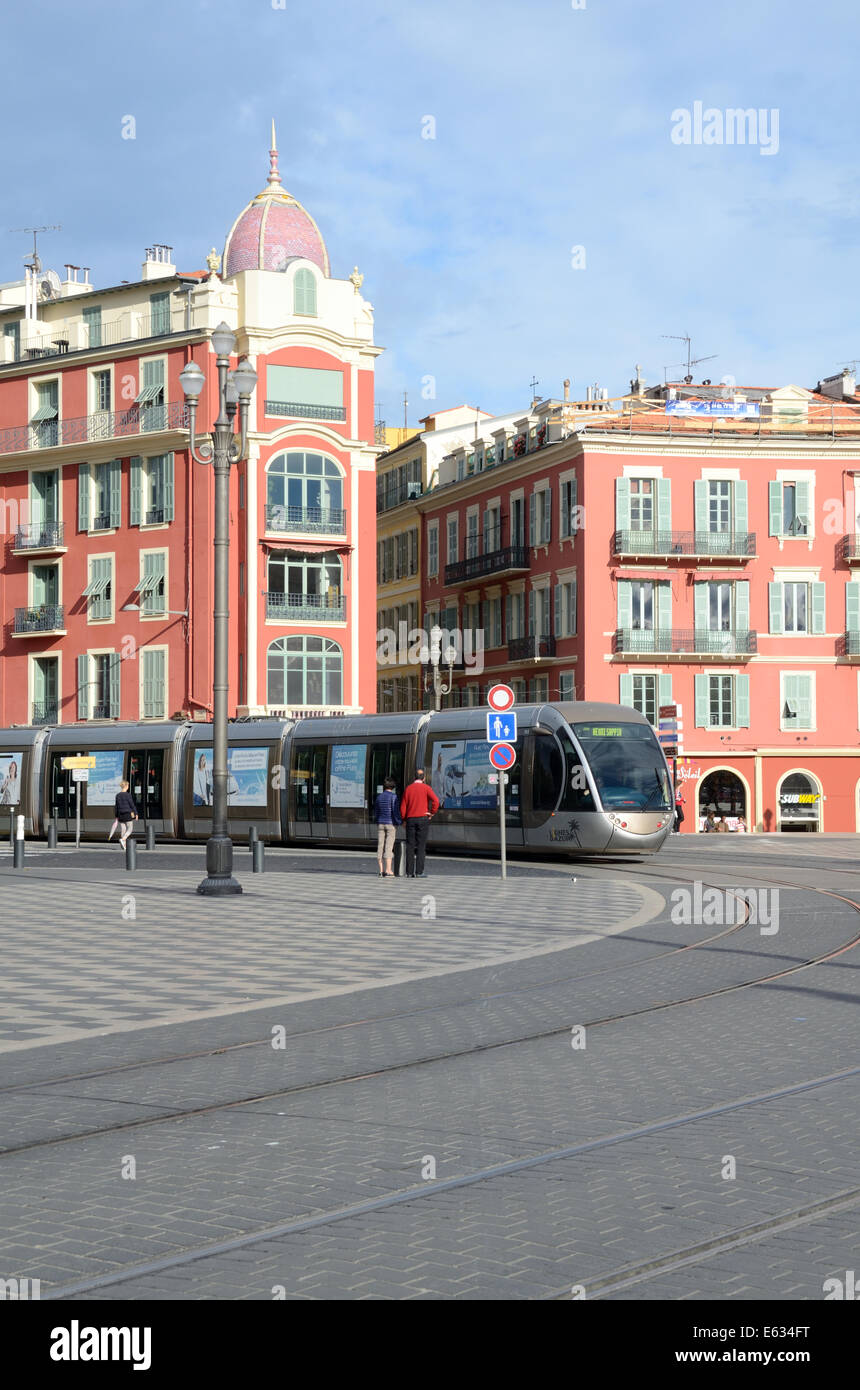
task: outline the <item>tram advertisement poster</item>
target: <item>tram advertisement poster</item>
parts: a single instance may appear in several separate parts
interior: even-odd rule
[[[0,754],[0,805],[5,806],[17,805],[20,801],[20,788],[21,754],[4,752]]]
[[[492,768],[489,759],[490,742],[484,741],[447,740],[434,745],[431,773],[431,784],[439,797],[444,809],[495,809],[498,804],[497,789],[489,781]]]
[[[228,751],[228,773],[227,784],[228,806],[267,806],[267,774],[269,750],[265,747],[230,747]],[[211,804],[212,770],[214,751],[210,746],[194,749],[195,786],[194,791],[195,804],[199,804],[197,799],[201,794],[207,797],[206,804]]]
[[[90,771],[87,789],[87,803],[88,807],[99,806],[113,807],[123,777],[124,749],[95,751],[89,755],[95,759],[95,767]],[[138,792],[133,787],[133,795],[137,798]]]
[[[365,808],[365,776],[367,744],[349,744],[345,745],[332,745],[329,804],[332,807],[349,808]]]

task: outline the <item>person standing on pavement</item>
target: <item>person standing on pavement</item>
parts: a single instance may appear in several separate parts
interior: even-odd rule
[[[425,854],[430,818],[440,809],[440,801],[433,789],[426,785],[424,769],[418,768],[416,772],[414,781],[407,786],[402,798],[400,809],[406,828],[406,877],[424,877]]]
[[[393,864],[394,845],[396,833],[396,827],[402,823],[401,815],[395,790],[394,778],[386,777],[383,783],[383,791],[377,795],[374,807],[374,818],[378,827],[378,861],[380,877],[394,877]]]
[[[680,827],[684,820],[684,807],[683,784],[679,783],[676,788],[675,795],[675,817],[673,833],[680,833]]]
[[[120,785],[120,791],[116,794],[115,803],[115,817],[120,825],[120,837],[118,842],[121,848],[125,848],[127,840],[138,817],[136,805],[130,793],[128,781],[123,780]]]

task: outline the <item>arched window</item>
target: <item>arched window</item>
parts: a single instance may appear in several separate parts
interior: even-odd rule
[[[821,818],[821,795],[820,784],[813,776],[802,771],[796,771],[785,775],[778,786],[779,818],[778,828],[782,831],[793,831],[816,832],[820,830]]]
[[[328,706],[342,704],[343,656],[341,647],[331,639],[315,636],[304,635],[278,638],[269,645],[267,657],[267,704],[272,707],[283,706]]]
[[[343,476],[340,468],[334,461],[318,453],[291,452],[275,456],[267,466],[267,490],[266,525],[268,530],[339,533],[344,532],[345,516],[343,508]]]
[[[295,273],[294,282],[294,313],[298,315],[317,316],[316,281],[312,272],[305,268],[301,268]]]

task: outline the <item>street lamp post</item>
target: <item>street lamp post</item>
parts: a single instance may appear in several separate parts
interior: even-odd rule
[[[235,347],[235,333],[223,322],[211,333],[218,373],[219,411],[210,442],[196,444],[196,403],[205,382],[203,370],[191,360],[179,375],[190,417],[190,454],[198,464],[213,463],[215,474],[213,752],[213,779],[212,831],[206,846],[207,877],[198,885],[197,892],[211,897],[241,894],[242,887],[232,875],[233,844],[228,832],[227,809],[228,660],[229,584],[229,468],[243,457],[246,446],[250,398],[258,376],[247,360],[240,363],[231,373],[228,360]],[[240,432],[238,446],[234,440],[233,425],[238,405]]]
[[[450,693],[453,687],[453,665],[457,657],[457,652],[453,645],[448,646],[444,654],[444,661],[448,668],[447,682],[443,681],[440,673],[441,645],[442,629],[435,625],[430,632],[430,648],[423,647],[419,653],[420,661],[425,668],[424,677],[424,691],[433,690],[436,711],[441,710],[442,697]]]

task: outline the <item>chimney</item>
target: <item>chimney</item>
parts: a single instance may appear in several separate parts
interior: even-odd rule
[[[856,380],[855,373],[850,369],[846,367],[842,372],[818,382],[818,392],[830,398],[839,400],[853,397],[856,393]]]
[[[142,268],[141,279],[145,281],[173,277],[176,271],[173,261],[173,248],[163,244],[154,244],[153,246],[146,248],[145,259]]]
[[[565,379],[563,383],[563,398],[566,402],[570,400],[570,379]]]

